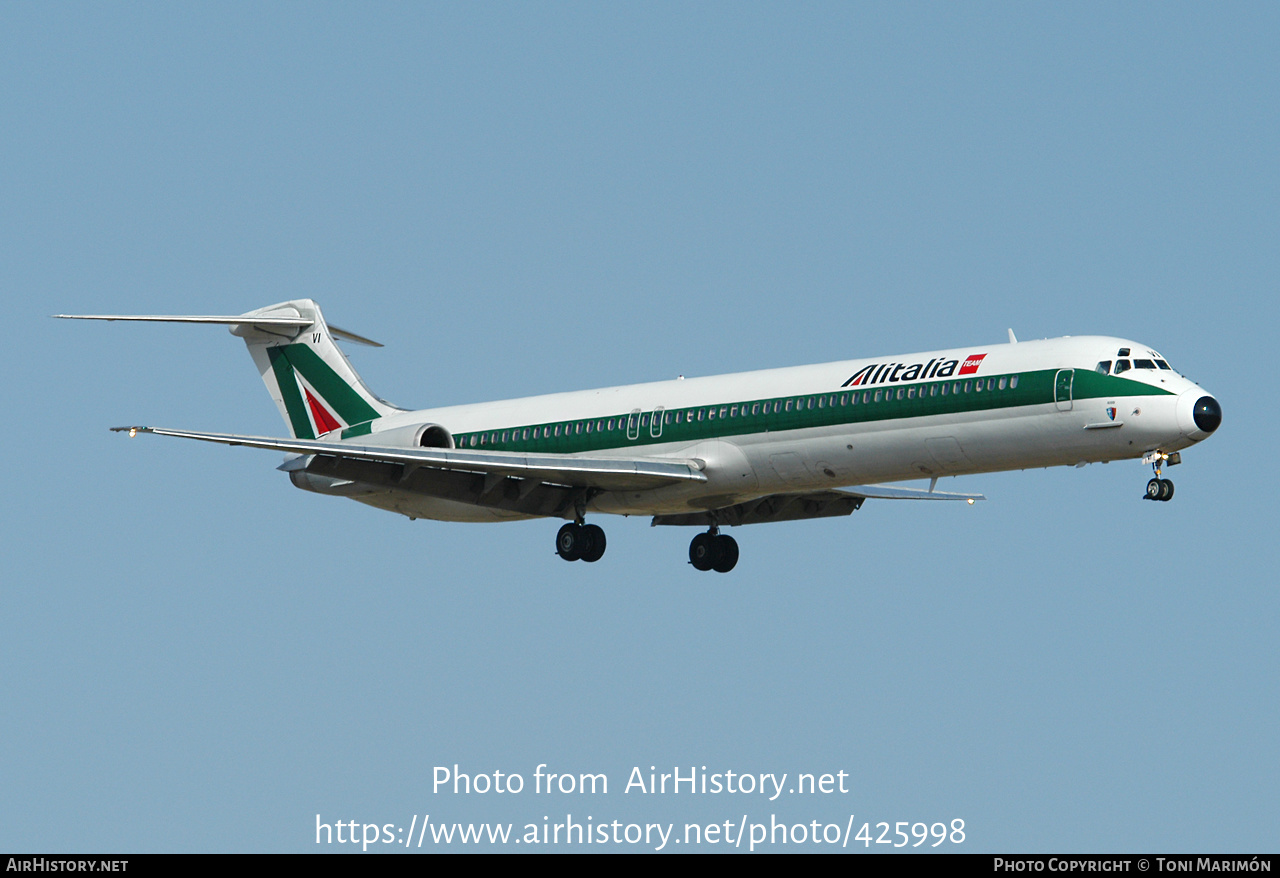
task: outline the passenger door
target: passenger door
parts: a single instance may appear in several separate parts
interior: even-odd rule
[[[1073,406],[1072,392],[1074,373],[1074,369],[1060,370],[1056,373],[1054,390],[1055,396],[1055,403],[1058,411],[1071,411]]]

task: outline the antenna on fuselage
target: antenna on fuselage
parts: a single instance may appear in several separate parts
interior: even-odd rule
[[[1016,344],[1017,342],[1014,332],[1011,327],[1008,330],[1009,344]]]

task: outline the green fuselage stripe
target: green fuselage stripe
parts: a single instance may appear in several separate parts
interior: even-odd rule
[[[546,453],[579,453],[673,442],[683,443],[747,434],[807,429],[840,425],[1050,404],[1055,402],[1055,383],[1060,370],[1051,369],[1022,373],[979,377],[965,376],[941,381],[917,383],[890,383],[811,394],[667,409],[634,414],[638,435],[628,439],[630,413],[576,420],[523,425],[454,435],[458,447]],[[1076,368],[1070,397],[1076,402],[1090,399],[1153,395],[1171,395],[1169,391],[1140,382]],[[663,419],[660,428],[653,426],[655,414]],[[357,435],[350,429],[342,436]]]

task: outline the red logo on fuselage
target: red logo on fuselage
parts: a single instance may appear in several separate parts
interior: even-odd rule
[[[983,354],[971,355],[965,360],[960,369],[958,374],[962,375],[975,373],[986,355],[984,352]]]

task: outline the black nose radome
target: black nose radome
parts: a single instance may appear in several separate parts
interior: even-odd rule
[[[1193,410],[1193,417],[1196,425],[1202,432],[1213,433],[1221,423],[1222,415],[1221,408],[1216,399],[1210,396],[1204,396],[1197,401]]]

